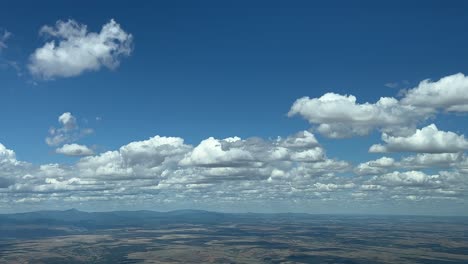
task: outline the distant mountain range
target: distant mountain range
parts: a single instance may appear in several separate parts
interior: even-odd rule
[[[290,220],[294,219],[296,221],[318,219],[342,220],[348,218],[357,219],[362,217],[367,219],[372,218],[397,218],[414,217],[427,218],[427,216],[378,216],[342,215],[321,215],[301,213],[224,213],[199,210],[178,210],[166,212],[151,211],[147,210],[131,211],[89,212],[80,211],[76,209],[63,210],[65,211],[52,210],[7,214],[0,214],[0,224],[5,224],[9,223],[16,224],[25,224],[29,223],[42,224],[67,224],[91,226],[99,227],[103,225],[107,227],[112,226],[135,226],[160,224],[181,223],[216,224],[222,222],[241,221],[260,221],[273,218],[277,220]]]
[[[166,212],[161,212],[144,210],[136,211],[123,211],[101,212],[86,212],[73,209],[69,210],[61,211],[50,210],[21,213],[7,214],[0,214],[0,223],[39,223],[62,224],[66,223],[73,224],[88,224],[112,226],[143,225],[147,223],[153,223],[188,222],[207,223],[223,221],[227,214],[197,210],[181,210]]]

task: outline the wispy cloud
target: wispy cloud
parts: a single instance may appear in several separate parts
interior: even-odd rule
[[[8,47],[6,43],[7,41],[11,36],[11,32],[9,32],[6,30],[1,30],[0,28],[0,52],[1,54],[2,50],[7,48]]]
[[[52,126],[49,130],[49,135],[45,138],[46,143],[50,146],[57,146],[61,145],[65,143],[69,143],[74,142],[81,138],[94,132],[91,128],[79,128],[75,115],[74,117],[70,112],[65,112],[58,117],[58,121],[61,126],[57,128]]]

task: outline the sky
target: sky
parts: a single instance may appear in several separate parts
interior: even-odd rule
[[[90,211],[131,210],[144,209],[162,211],[188,208],[227,212],[283,212],[376,214],[468,215],[468,142],[467,135],[468,89],[468,31],[468,3],[461,1],[393,1],[389,2],[361,1],[148,1],[46,1],[20,1],[8,1],[0,11],[0,213],[73,208]]]

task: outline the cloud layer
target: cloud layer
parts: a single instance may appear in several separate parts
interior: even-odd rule
[[[434,201],[432,200],[463,202],[467,195],[468,160],[463,154],[419,154],[397,160],[388,156],[354,166],[349,162],[329,158],[313,134],[307,131],[302,131],[290,136],[269,140],[258,138],[246,138],[233,137],[222,139],[208,138],[193,146],[185,143],[184,139],[177,137],[154,136],[146,140],[131,142],[117,149],[94,155],[88,148],[75,144],[65,145],[57,150],[69,155],[89,155],[72,164],[51,164],[35,165],[17,160],[15,152],[0,144],[0,207],[37,205],[60,201],[61,206],[75,206],[79,203],[96,204],[130,203],[137,206],[143,205],[147,202],[170,206],[191,203],[207,205],[214,203],[218,206],[232,206],[236,204],[257,202],[266,204],[297,201],[303,203],[318,201],[325,203],[354,203],[354,206],[391,200],[397,202]],[[423,168],[440,169],[432,173],[424,172]]]

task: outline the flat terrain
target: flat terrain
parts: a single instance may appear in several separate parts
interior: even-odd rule
[[[468,263],[468,218],[393,216],[348,216],[289,214],[224,214],[200,211],[178,211],[163,213],[146,211],[132,212],[89,213],[73,210],[4,215],[0,215],[0,263],[348,263]]]

